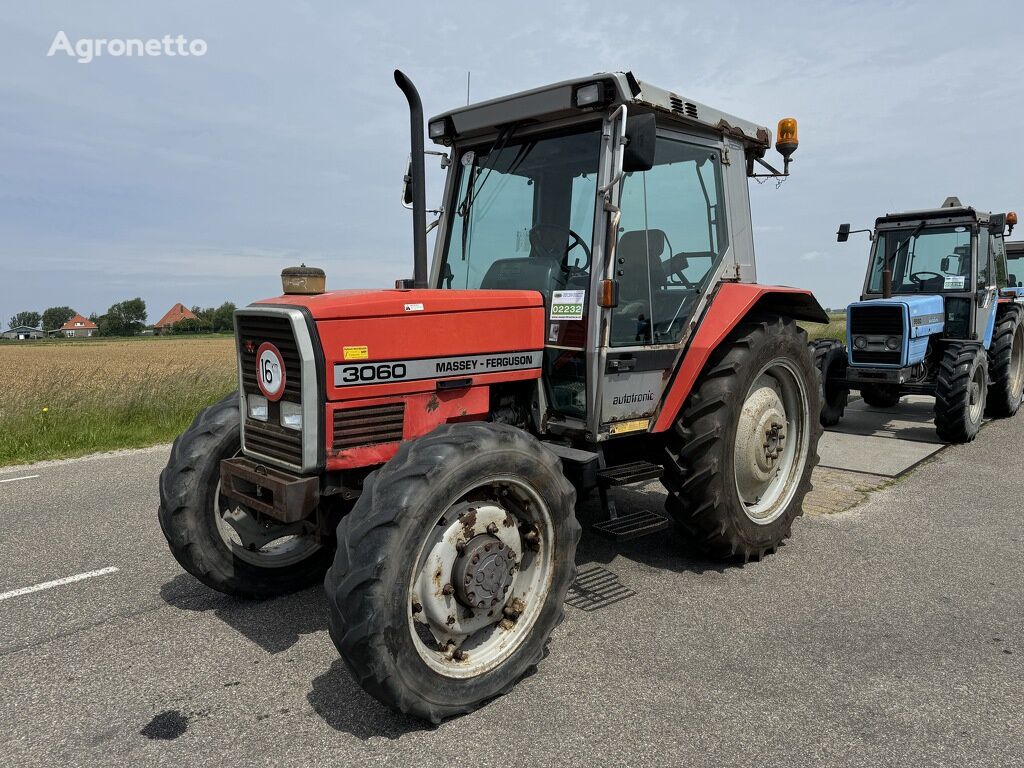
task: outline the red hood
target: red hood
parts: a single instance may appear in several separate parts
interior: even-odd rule
[[[387,289],[350,289],[333,291],[317,295],[284,295],[259,301],[256,305],[282,305],[307,307],[315,320],[347,319],[401,316],[408,313],[441,314],[487,310],[539,307],[543,305],[541,293],[534,291],[413,289],[409,290]]]

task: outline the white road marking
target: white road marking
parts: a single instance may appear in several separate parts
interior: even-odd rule
[[[0,480],[0,483],[7,483],[37,478],[40,476],[38,475],[30,475],[26,476],[4,479]]]
[[[2,593],[0,593],[0,601],[80,581],[91,578],[118,572],[120,568],[114,567],[108,567],[97,570],[78,574],[64,578],[46,582]]]

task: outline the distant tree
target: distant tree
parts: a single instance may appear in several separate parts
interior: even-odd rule
[[[40,313],[33,311],[22,311],[11,317],[9,323],[9,327],[13,328],[19,326],[27,326],[38,329],[41,319]]]
[[[234,329],[234,314],[236,307],[234,303],[230,302],[225,302],[214,311],[213,324],[213,332],[232,332]]]
[[[42,315],[42,326],[43,330],[48,331],[58,329],[76,314],[72,308],[65,306],[58,306],[46,309]]]
[[[99,328],[99,334],[103,336],[127,336],[136,335],[144,328],[147,315],[145,303],[141,298],[134,298],[117,303],[111,306],[106,313],[95,320]]]

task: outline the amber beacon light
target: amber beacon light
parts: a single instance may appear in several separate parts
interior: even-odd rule
[[[778,120],[777,134],[775,148],[787,161],[798,146],[798,124],[795,118],[789,117]]]

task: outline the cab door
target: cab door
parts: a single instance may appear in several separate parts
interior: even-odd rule
[[[682,342],[705,294],[718,273],[730,244],[722,141],[661,131],[656,139],[655,162],[651,170],[625,174],[619,186],[620,215],[612,274],[618,285],[618,305],[609,312],[600,401],[602,429],[613,435],[647,429],[678,359]]]
[[[991,236],[987,227],[981,226],[978,231],[976,265],[974,337],[983,341],[986,350],[990,345],[994,328],[998,289],[997,285],[995,263],[996,256],[995,249],[997,238]]]

